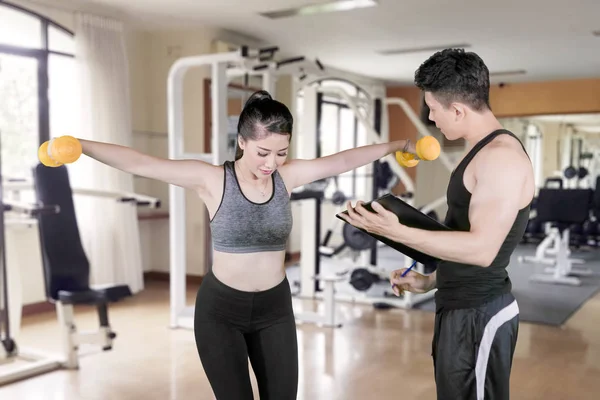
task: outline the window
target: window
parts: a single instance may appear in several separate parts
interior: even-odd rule
[[[72,112],[75,103],[74,62],[74,38],[72,32],[40,15],[8,3],[0,3],[0,94],[0,137],[2,174],[5,179],[16,178],[30,178],[31,168],[37,164],[37,147],[51,137],[74,133]]]
[[[345,150],[365,145],[369,143],[367,131],[347,103],[345,97],[334,91],[323,90],[317,94],[318,128],[318,142],[317,155],[322,157]],[[330,198],[335,191],[340,190],[349,198],[354,199],[371,197],[373,193],[366,191],[374,181],[372,163],[342,174],[330,180],[325,192],[326,198]],[[372,102],[367,94],[352,82],[336,78],[329,78],[310,83],[311,86],[323,88],[334,88],[346,92],[354,102],[358,110],[367,121],[372,121],[374,113]],[[302,89],[296,95],[296,109],[297,115],[301,115],[306,107]],[[303,122],[303,118],[298,118],[298,131],[301,132],[305,129],[299,125]],[[298,144],[304,138],[298,137]]]
[[[74,54],[75,50],[74,45],[73,35],[52,25],[48,27],[48,46],[50,51],[69,54]]]
[[[73,78],[75,71],[74,59],[68,56],[50,53],[48,61],[48,66],[49,86],[48,90],[49,118],[50,137],[69,135],[77,136],[75,129],[76,120],[73,115],[73,112],[76,108],[76,82]]]
[[[367,144],[367,136],[366,131],[346,101],[341,95],[333,93],[324,93],[319,99],[321,113],[320,124],[320,156],[325,156]],[[342,174],[337,177],[333,185],[327,186],[326,196],[330,196],[338,189],[351,198],[361,198],[370,197],[371,193],[366,193],[367,179],[373,180],[371,173],[372,167],[368,165]],[[333,87],[347,93],[354,101],[359,111],[370,120],[366,113],[368,105],[366,95],[356,85],[340,79],[327,79],[314,83],[327,88]]]
[[[42,20],[33,15],[29,14],[5,4],[0,4],[0,44],[25,48],[32,49],[42,49]]]
[[[26,177],[27,171],[22,167],[35,165],[37,158],[37,149],[39,141],[39,105],[38,98],[39,92],[38,75],[38,64],[35,58],[0,53],[0,111],[0,129],[2,173],[3,177]]]

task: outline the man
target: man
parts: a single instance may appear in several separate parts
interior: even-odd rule
[[[481,57],[461,49],[447,49],[435,54],[422,64],[415,74],[415,83],[424,93],[425,101],[430,110],[429,117],[449,140],[465,139],[468,145],[466,154],[451,175],[447,190],[448,209],[445,223],[453,231],[429,231],[411,228],[400,224],[397,217],[377,203],[373,205],[374,212],[367,211],[359,202],[353,210],[349,203],[347,222],[359,228],[384,236],[442,260],[433,274],[425,276],[411,270],[404,278],[400,276],[406,269],[394,270],[390,279],[397,296],[406,291],[421,293],[437,288],[435,325],[432,351],[438,399],[456,400],[471,399],[508,399],[512,361],[518,334],[519,308],[511,292],[511,282],[506,271],[511,255],[524,234],[535,189],[532,165],[521,143],[511,132],[504,130],[492,112],[489,103],[489,72]]]

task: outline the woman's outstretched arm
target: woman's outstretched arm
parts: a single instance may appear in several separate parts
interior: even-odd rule
[[[207,174],[212,174],[217,167],[199,160],[172,160],[148,155],[128,147],[114,144],[85,140],[80,139],[83,153],[88,156],[100,162],[125,172],[161,181],[178,186],[196,190],[205,188]]]
[[[283,165],[280,169],[283,176],[289,186],[293,189],[321,179],[342,174],[373,162],[389,154],[399,151],[406,151],[410,153],[415,153],[414,145],[408,140],[399,140],[397,141],[363,146],[339,152],[331,155],[310,160],[294,159]]]

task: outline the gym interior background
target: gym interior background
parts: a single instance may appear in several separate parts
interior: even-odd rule
[[[370,96],[405,99],[415,116],[424,115],[421,94],[412,84],[412,73],[437,47],[465,47],[479,53],[492,69],[491,106],[504,125],[524,141],[534,164],[541,208],[547,215],[553,189],[589,189],[593,197],[579,220],[568,213],[570,202],[550,210],[550,217],[533,214],[528,231],[509,269],[523,314],[511,386],[516,399],[597,399],[600,392],[600,296],[600,264],[596,185],[600,166],[600,7],[594,2],[580,2],[548,12],[546,2],[485,5],[469,0],[458,13],[451,5],[432,8],[414,1],[403,2],[379,1],[377,6],[279,19],[257,15],[319,2],[285,0],[248,2],[124,1],[0,0],[0,121],[4,199],[34,202],[36,196],[28,185],[41,139],[70,134],[77,136],[78,118],[98,124],[99,140],[127,143],[146,153],[169,157],[167,81],[170,68],[179,58],[279,46],[266,61],[285,60],[275,82],[275,97],[293,109],[297,121],[291,157],[312,146],[323,155],[369,142],[369,136],[342,97],[327,92],[320,99],[318,128],[304,126],[303,73],[316,78],[319,86],[337,86],[356,96],[365,87]],[[133,295],[110,307],[111,326],[118,334],[111,352],[81,346],[78,371],[62,368],[0,386],[0,398],[60,398],[65,399],[212,398],[189,329],[170,329],[170,198],[168,185],[138,177],[119,180],[83,160],[69,168],[74,189],[135,193],[137,208],[116,195],[74,193],[80,232],[91,265],[91,281],[129,284]],[[332,257],[326,250],[344,243],[341,225],[333,224],[338,205],[330,198],[338,190],[351,199],[370,198],[376,169],[370,166],[328,182],[320,209],[320,243],[328,242],[319,249],[321,272],[341,274],[335,301],[336,318],[342,327],[326,327],[299,320],[300,370],[299,399],[361,399],[370,394],[378,398],[432,399],[436,396],[430,352],[433,317],[431,300],[397,308],[386,295],[385,274],[405,261],[379,245],[376,266],[368,265],[368,250],[345,249]],[[65,336],[45,291],[42,252],[35,216],[5,211],[6,260],[10,323],[19,348],[59,353]],[[210,153],[214,103],[209,65],[187,72],[183,99],[185,152]],[[185,212],[186,231],[185,296],[190,303],[210,263],[210,236],[203,204],[187,192]],[[380,134],[388,140],[419,138],[423,127],[441,141],[444,155],[453,163],[463,155],[464,143],[447,142],[424,117],[419,128],[399,106],[385,105],[381,111]],[[446,212],[442,198],[451,171],[439,162],[422,163],[405,171],[416,187],[411,200],[416,207],[431,205],[440,220]],[[92,64],[94,47],[122,42],[124,46],[115,50],[124,68],[87,87],[75,80],[75,58],[85,55]],[[298,294],[302,264],[303,235],[316,225],[301,218],[310,200],[293,202],[294,228],[287,248],[289,277]],[[227,87],[227,118],[232,127],[248,94],[264,85],[263,78],[239,75]],[[117,120],[105,122],[103,116],[116,114],[88,102],[88,114],[74,113],[86,88],[118,90],[120,101],[111,107],[126,110]],[[112,33],[95,43],[76,40],[77,31],[90,25],[90,14],[123,22],[99,26]],[[320,282],[313,299],[295,297],[297,310],[325,313],[323,301],[328,283]],[[77,329],[97,329],[97,313],[88,307],[76,306]],[[384,189],[402,196],[407,190],[400,178],[390,176]],[[29,362],[0,356],[0,375]],[[366,270],[367,288],[349,282],[355,270]],[[128,127],[126,137],[113,137],[104,129]],[[577,267],[585,269],[576,282],[566,279]],[[320,147],[309,134],[317,129]],[[44,87],[48,87],[48,106],[44,101]],[[90,76],[99,72],[89,65]]]

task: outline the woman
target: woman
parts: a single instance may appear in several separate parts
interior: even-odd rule
[[[206,205],[209,213],[214,249],[212,270],[206,274],[197,294],[195,313],[195,339],[200,358],[217,400],[241,400],[253,398],[248,365],[248,358],[256,376],[261,399],[291,400],[296,398],[298,383],[298,349],[290,286],[287,280],[284,265],[285,246],[292,228],[290,196],[293,189],[320,179],[341,174],[372,162],[397,151],[416,152],[405,140],[360,147],[313,160],[294,160],[286,162],[292,133],[293,119],[289,109],[264,91],[258,91],[249,98],[239,118],[235,161],[228,161],[221,165],[213,165],[197,160],[169,160],[148,156],[127,147],[82,140],[83,153],[99,161],[124,171],[194,190]]]

